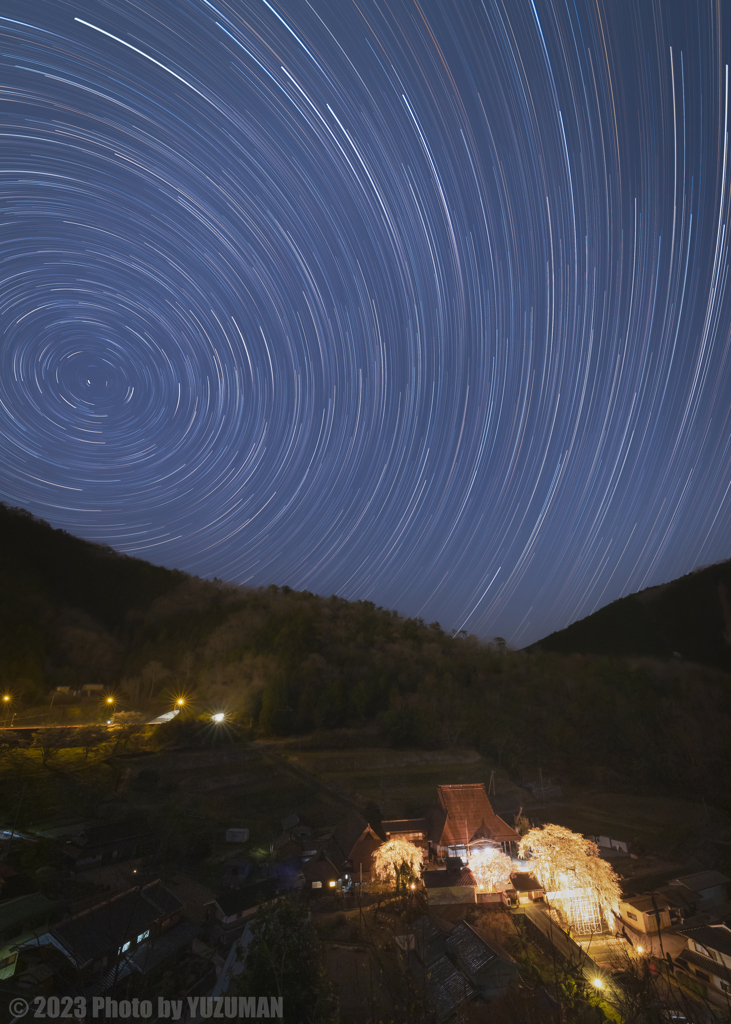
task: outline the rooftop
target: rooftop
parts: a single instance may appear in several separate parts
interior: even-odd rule
[[[717,963],[710,958],[689,949],[684,949],[676,959],[676,963],[683,964],[689,963],[705,971],[718,977],[727,983],[731,983],[731,970],[723,965]]]
[[[701,926],[679,929],[679,933],[708,948],[712,949],[731,957],[731,929],[724,925],[705,925]]]
[[[640,896],[624,897],[621,901],[622,903],[632,907],[642,913],[653,913],[656,909],[659,911],[666,910],[668,906],[668,902],[662,895],[638,895]]]
[[[51,933],[74,961],[80,966],[111,952],[116,952],[126,941],[132,941],[166,916],[183,908],[184,904],[158,880],[141,888],[136,887],[115,895],[95,906],[60,922],[51,928]]]
[[[720,872],[715,870],[706,870],[676,878],[671,881],[684,885],[697,892],[706,889],[729,884],[731,880]]]
[[[20,896],[0,902],[0,930],[24,924],[32,919],[37,920],[48,915],[55,905],[40,892]]]
[[[443,846],[453,846],[466,845],[480,838],[488,839],[497,842],[517,842],[520,838],[519,834],[495,813],[487,795],[484,784],[441,785],[437,787],[439,802],[446,816],[441,834],[436,840]]]

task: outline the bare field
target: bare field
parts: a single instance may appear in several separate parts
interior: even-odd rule
[[[545,822],[551,821],[585,834],[606,835],[631,842],[635,848],[650,854],[683,858],[697,854],[713,858],[718,852],[718,847],[726,847],[731,839],[731,816],[725,811],[696,802],[659,796],[609,793],[593,793],[577,790],[561,800],[541,804],[534,801],[528,812],[530,816]]]

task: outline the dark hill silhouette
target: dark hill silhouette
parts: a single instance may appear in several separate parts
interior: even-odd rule
[[[242,588],[192,577],[80,540],[21,511],[0,506],[0,688],[12,696],[16,714],[34,713],[33,705],[47,705],[53,688],[96,683],[115,691],[122,712],[168,707],[183,692],[189,700],[184,717],[160,728],[160,742],[183,742],[192,718],[221,709],[258,736],[298,736],[297,743],[352,746],[355,734],[368,742],[405,747],[475,747],[520,779],[538,778],[538,773],[605,786],[690,794],[729,803],[731,788],[731,690],[728,674],[716,667],[729,665],[724,634],[730,566],[723,564],[619,602],[549,638],[530,653],[508,651],[503,640],[487,643],[365,602],[320,596],[282,586]],[[81,708],[58,698],[52,712],[72,715]]]
[[[731,560],[698,569],[674,581],[646,589],[618,600],[562,630],[553,633],[527,648],[529,652],[552,651],[564,654],[578,653],[617,657],[642,656],[665,658],[675,657],[731,671]]]

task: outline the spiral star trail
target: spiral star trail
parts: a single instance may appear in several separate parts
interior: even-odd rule
[[[731,555],[731,297],[728,290],[730,13],[724,4],[636,0],[174,0],[6,0],[0,17],[2,234],[0,238],[0,490],[2,498],[81,536],[166,565],[251,585],[278,584],[367,600],[484,636],[503,635],[520,647],[618,597]]]

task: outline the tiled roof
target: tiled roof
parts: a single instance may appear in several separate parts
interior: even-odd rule
[[[713,870],[708,870],[683,876],[672,880],[688,887],[696,892],[723,885],[729,884],[731,880],[720,872]]]
[[[430,870],[423,872],[422,879],[427,889],[444,888],[458,886],[466,886],[477,887],[477,882],[473,874],[469,868],[462,868],[459,872],[455,872],[442,870]]]
[[[697,903],[698,894],[683,885],[676,886],[665,886],[659,887],[654,891],[667,902],[670,906],[677,907],[681,909],[690,910],[694,909]]]
[[[726,955],[731,957],[731,931],[725,926],[707,926],[703,926],[678,929],[679,933],[701,944],[707,948],[711,948]]]
[[[106,993],[134,971],[141,974],[147,973],[191,943],[200,931],[200,926],[184,921],[158,936],[152,941],[145,941],[128,954],[124,955],[118,963],[89,983],[87,990],[89,995],[98,995]]]
[[[342,819],[334,830],[326,848],[329,858],[335,863],[343,863],[351,860],[353,851],[357,843],[365,833],[369,834],[376,845],[380,845],[382,841],[371,828],[365,818],[356,811],[352,811]],[[370,864],[363,868],[369,870]]]
[[[435,1010],[439,1020],[448,1020],[458,1007],[473,995],[474,988],[447,956],[442,955],[426,968],[414,959],[412,968],[417,985],[417,991],[424,991],[429,1009]]]
[[[710,958],[689,949],[684,949],[676,959],[676,963],[683,964],[691,964],[709,974],[712,974],[727,983],[731,983],[731,970],[723,965],[716,962]]]
[[[132,940],[169,914],[181,909],[185,905],[158,881],[145,886],[141,889],[136,887],[112,897],[103,903],[58,923],[50,929],[51,933],[74,961],[80,966],[109,953],[115,953],[126,942]]]
[[[447,950],[458,962],[464,971],[474,980],[488,967],[500,959],[512,965],[515,962],[512,957],[465,921],[455,927],[447,940]]]
[[[480,838],[490,839],[496,842],[519,841],[520,837],[516,831],[495,814],[485,790],[484,784],[467,784],[463,785],[442,785],[437,787],[440,805],[446,815],[442,832],[437,841],[440,846],[465,845]]]

